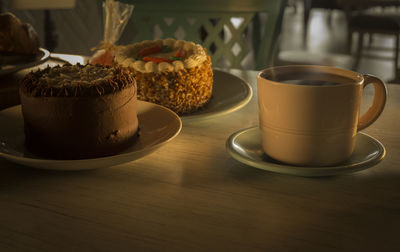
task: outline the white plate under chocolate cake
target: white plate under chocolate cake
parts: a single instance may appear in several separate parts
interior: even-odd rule
[[[138,128],[136,83],[132,73],[125,68],[96,65],[68,65],[45,69],[30,73],[21,80],[20,93],[25,133],[25,140],[27,148],[33,153],[44,157],[60,159],[80,159],[101,157],[116,154],[132,144],[136,137]]]
[[[198,110],[205,106],[211,98],[212,94],[213,78],[213,72],[211,66],[211,60],[206,51],[201,45],[186,41],[171,39],[147,41],[120,47],[119,46],[115,59],[117,64],[130,68],[134,74],[137,83],[138,91],[138,99],[155,103],[162,105],[171,109],[180,115],[190,113]]]

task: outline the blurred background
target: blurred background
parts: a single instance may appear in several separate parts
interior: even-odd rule
[[[395,65],[398,61],[400,28],[400,0],[383,0],[377,1],[363,0],[288,0],[283,2],[284,6],[282,19],[279,25],[279,35],[276,41],[271,64],[275,65],[294,64],[312,64],[331,65],[356,70],[360,72],[373,74],[387,81],[400,83],[398,66]],[[101,1],[89,0],[64,0],[54,1],[44,0],[40,1],[26,0],[0,0],[0,12],[8,11],[13,13],[23,21],[32,24],[38,33],[42,46],[53,52],[72,54],[92,55],[91,48],[99,44],[103,37],[103,21],[101,7]],[[118,44],[128,44],[134,40],[135,32],[131,32],[132,19],[121,37]],[[245,63],[240,66],[245,69],[255,69],[254,64]],[[266,21],[268,17],[261,17],[261,22]],[[135,7],[133,16],[137,11]],[[128,1],[134,4],[136,1]]]

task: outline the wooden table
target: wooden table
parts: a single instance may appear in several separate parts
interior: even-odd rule
[[[155,152],[139,160],[110,168],[76,172],[59,172],[33,169],[0,160],[0,251],[193,251],[400,251],[400,89],[400,85],[388,85],[389,95],[386,109],[376,123],[364,131],[381,141],[387,149],[387,157],[376,166],[366,170],[345,175],[320,178],[304,178],[268,172],[250,167],[238,162],[229,156],[225,149],[225,141],[233,132],[258,124],[256,97],[256,71],[231,70],[232,73],[248,81],[253,86],[254,96],[250,103],[239,111],[213,119],[184,124],[179,136]],[[365,98],[370,101],[372,94],[367,90]]]

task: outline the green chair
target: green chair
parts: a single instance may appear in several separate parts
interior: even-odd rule
[[[121,2],[133,4],[135,7],[130,21],[123,32],[130,34],[130,43],[146,40],[169,37],[187,40],[202,44],[208,51],[212,59],[214,66],[223,68],[254,69],[261,69],[271,65],[275,47],[280,31],[286,0],[207,0],[173,0],[168,1],[160,0],[121,0]],[[120,44],[125,44],[125,41],[120,41]]]

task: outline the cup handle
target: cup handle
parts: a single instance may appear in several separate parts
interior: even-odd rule
[[[383,81],[376,77],[371,75],[366,74],[362,76],[364,76],[363,89],[370,84],[374,84],[374,96],[372,106],[368,109],[366,113],[360,117],[358,123],[357,127],[357,131],[364,129],[372,124],[380,115],[384,109],[387,97],[387,91],[386,86]]]

